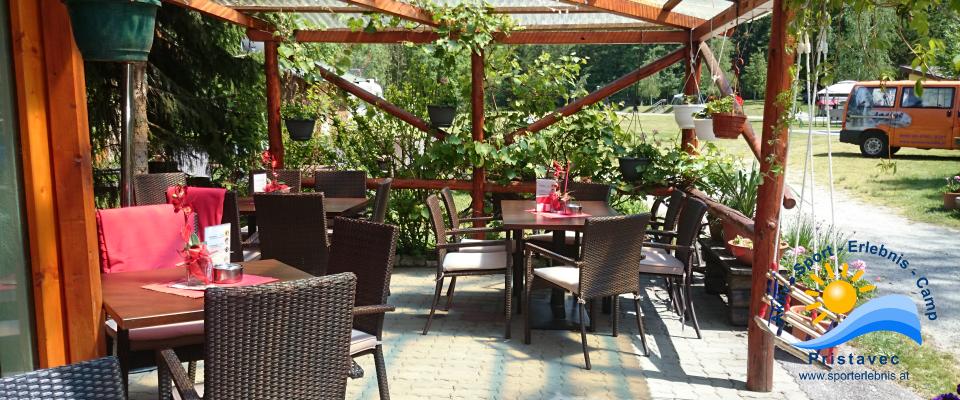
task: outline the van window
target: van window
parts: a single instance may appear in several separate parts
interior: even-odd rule
[[[854,100],[852,104],[857,108],[864,109],[874,107],[879,107],[884,108],[893,107],[896,99],[896,87],[883,88],[877,87],[858,87],[853,95]]]
[[[908,108],[934,108],[947,109],[952,108],[955,88],[924,88],[922,96],[916,97],[913,87],[904,89],[903,96],[901,102],[901,107]]]

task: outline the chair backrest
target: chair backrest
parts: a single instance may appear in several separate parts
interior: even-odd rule
[[[648,224],[650,215],[645,213],[635,215],[588,218],[584,227],[581,260],[583,264],[580,270],[580,295],[584,298],[592,298],[637,292],[639,287],[639,264],[642,259],[642,243],[645,230]]]
[[[186,222],[182,213],[174,211],[173,205],[161,204],[157,205],[118,208],[98,210],[96,215],[100,255],[101,270],[105,273],[171,268],[183,260],[178,251],[183,250]]]
[[[280,181],[290,187],[290,192],[295,193],[301,192],[302,184],[302,173],[298,170],[276,170]],[[259,169],[256,170],[251,170],[248,175],[248,189],[251,195],[253,195],[253,176],[257,174],[267,174],[270,180],[270,171]]]
[[[366,171],[330,171],[320,170],[315,172],[315,183],[314,187],[315,191],[324,193],[328,197],[351,198],[366,197]]]
[[[384,223],[389,203],[389,198],[392,182],[392,178],[386,178],[378,184],[375,199],[375,204],[371,218],[372,222]]]
[[[257,214],[257,221],[262,259],[275,259],[316,276],[325,275],[329,252],[327,232],[327,221],[323,203],[324,195],[320,193],[258,193],[253,196]]]
[[[693,246],[698,236],[702,229],[703,218],[709,208],[704,202],[692,196],[687,196],[681,209],[677,223],[677,235],[676,244],[679,246]],[[675,257],[684,263],[690,269],[691,250],[681,248],[674,252]]]
[[[335,228],[331,240],[330,259],[327,272],[331,274],[351,272],[357,276],[356,306],[381,305],[387,302],[399,231],[397,227],[380,223],[348,218],[335,218]],[[382,328],[383,313],[373,315],[359,315],[354,318],[354,329],[380,336]]]
[[[601,183],[581,182],[570,182],[568,186],[568,191],[575,200],[582,201],[600,201],[609,202],[611,189],[610,185]]]
[[[437,195],[433,194],[427,197],[426,202],[430,216],[430,221],[432,229],[435,235],[436,244],[438,245],[447,244],[447,232],[442,213]],[[437,248],[438,255],[437,260],[441,265],[446,254],[446,250],[441,248]]]
[[[460,224],[458,212],[456,206],[452,190],[448,187],[444,187],[440,191],[444,206],[448,215],[447,222],[452,229],[458,229]]]
[[[231,249],[230,262],[244,262],[240,230],[240,223],[239,212],[236,193],[231,191],[227,191],[224,197],[223,215],[221,223],[227,223],[231,224],[231,230],[230,237]]]
[[[292,400],[344,398],[348,368],[350,364],[349,351],[356,280],[352,273],[253,286],[209,289],[205,292],[205,332],[204,397],[212,399],[287,399]]]
[[[678,215],[683,206],[686,193],[678,188],[674,188],[669,197],[669,200],[663,221],[664,223],[663,230],[673,230],[676,226]]]
[[[141,206],[145,205],[166,204],[167,200],[166,194],[169,187],[180,185],[186,185],[186,175],[181,172],[173,172],[169,173],[157,173],[136,175],[134,178],[134,188],[135,204]]]
[[[0,379],[0,399],[38,399],[59,400],[86,399],[125,400],[125,394],[118,361],[115,357],[105,357],[64,366],[39,370]]]

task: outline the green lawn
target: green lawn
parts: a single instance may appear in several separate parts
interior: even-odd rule
[[[882,169],[879,165],[881,160],[861,157],[858,146],[839,143],[837,136],[832,136],[830,144],[833,151],[833,171],[835,188],[848,196],[872,204],[888,206],[912,220],[931,223],[960,229],[960,211],[948,212],[942,209],[942,197],[940,190],[946,177],[960,174],[960,151],[948,150],[924,150],[904,148],[891,160],[896,170]],[[798,184],[801,180],[808,136],[804,133],[793,132],[790,137],[787,171],[787,181]],[[655,133],[658,139],[673,141],[680,135],[672,115],[643,115],[638,117],[639,126],[648,134]],[[828,181],[827,137],[823,135],[814,135],[812,140],[814,167],[818,190],[826,190]],[[749,159],[754,158],[744,140],[719,140],[715,142],[722,149]],[[761,122],[753,122],[754,129],[759,135]],[[630,120],[634,116],[628,116],[624,126],[630,125]]]

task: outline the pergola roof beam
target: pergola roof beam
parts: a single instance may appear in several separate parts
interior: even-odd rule
[[[199,12],[206,15],[252,29],[267,32],[271,32],[275,29],[271,24],[255,17],[250,16],[233,8],[225,6],[210,0],[164,0],[164,2]]]
[[[507,35],[496,35],[495,39],[497,43],[514,45],[521,44],[627,44],[650,43],[684,43],[688,38],[688,33],[681,31],[583,31],[518,31]],[[318,31],[297,31],[296,40],[300,42],[349,43],[370,43],[391,44],[407,42],[420,44],[433,42],[438,37],[436,33],[431,31],[383,31],[371,33],[347,30],[322,30]],[[266,40],[270,38],[266,35],[250,32],[249,36],[255,40]]]
[[[433,19],[430,13],[416,6],[398,1],[394,0],[341,0],[347,3],[373,11],[387,14],[415,22],[434,27],[438,25]]]
[[[332,14],[343,13],[359,13],[372,12],[368,8],[353,6],[236,6],[232,9],[242,12],[284,12]],[[606,12],[593,8],[564,5],[560,6],[502,6],[493,8],[493,13],[498,14],[558,14],[571,13],[575,14],[588,13],[596,14]]]
[[[752,20],[768,13],[772,10],[772,0],[743,0],[738,4],[734,4],[714,17],[694,28],[692,34],[693,40],[700,41],[708,39],[721,33],[726,32],[739,24]]]
[[[661,25],[684,29],[691,29],[701,25],[704,21],[702,19],[677,13],[671,11],[663,12],[663,9],[659,6],[632,0],[558,0],[567,4],[582,6],[586,6],[618,15]]]

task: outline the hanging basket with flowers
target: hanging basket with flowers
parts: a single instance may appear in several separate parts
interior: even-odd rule
[[[717,138],[726,139],[736,139],[743,132],[744,126],[747,121],[747,117],[741,113],[736,112],[735,102],[742,107],[743,100],[739,96],[733,95],[728,95],[712,101],[708,103],[705,110],[710,116],[713,126],[713,133]]]

